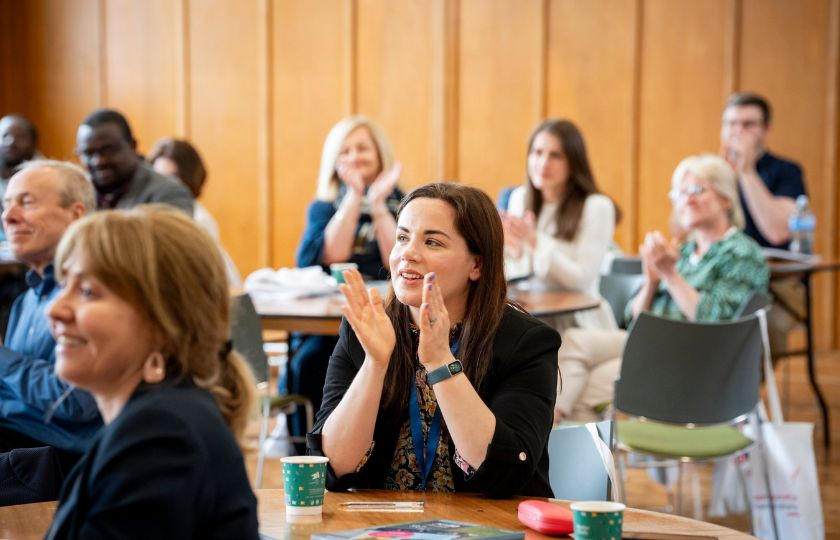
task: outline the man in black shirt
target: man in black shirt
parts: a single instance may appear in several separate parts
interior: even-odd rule
[[[766,149],[765,142],[771,123],[771,110],[767,100],[753,93],[736,93],[729,98],[723,112],[721,132],[721,154],[733,167],[737,173],[741,201],[746,221],[744,232],[764,247],[773,247],[787,249],[790,238],[788,223],[789,217],[795,210],[795,198],[806,193],[800,166],[793,162],[773,155]]]

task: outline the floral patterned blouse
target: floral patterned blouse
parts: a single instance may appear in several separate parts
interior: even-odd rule
[[[385,489],[424,491],[423,476],[418,463],[411,432],[410,419],[406,418],[400,430],[396,447],[389,470],[385,479]],[[454,492],[453,472],[449,456],[450,438],[443,418],[441,418],[440,436],[429,477],[424,490],[447,492]],[[427,371],[416,358],[417,365],[414,378],[415,393],[413,397],[418,400],[424,441],[427,441],[430,425],[437,409],[437,404],[433,389],[427,382]],[[454,460],[456,465],[469,477],[474,473],[474,469],[460,456],[456,449]],[[419,330],[412,324],[413,344],[416,352],[419,341]],[[451,331],[450,342],[454,341],[460,333],[460,325],[456,325]],[[363,459],[360,467],[368,460]]]

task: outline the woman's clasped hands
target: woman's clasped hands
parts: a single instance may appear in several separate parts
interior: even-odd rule
[[[656,284],[662,279],[666,279],[672,275],[676,270],[676,264],[679,254],[677,248],[666,240],[660,232],[655,231],[650,233],[646,234],[644,242],[640,247],[640,252],[642,259],[643,273],[647,281],[652,284]]]

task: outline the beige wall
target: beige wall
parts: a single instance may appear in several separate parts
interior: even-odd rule
[[[686,154],[717,150],[720,107],[731,90],[748,89],[765,93],[777,109],[769,146],[803,164],[818,219],[818,251],[834,258],[840,249],[838,234],[838,54],[840,50],[840,0],[317,0],[0,0],[0,112],[18,110],[31,117],[42,130],[42,149],[50,156],[72,158],[75,128],[94,106],[116,106],[128,115],[144,152],[161,136],[189,136],[204,153],[210,175],[203,201],[220,222],[223,241],[244,274],[264,265],[290,265],[303,225],[305,205],[312,199],[321,146],[329,127],[344,114],[365,113],[383,124],[404,167],[405,188],[440,179],[455,179],[484,188],[494,198],[501,187],[522,181],[526,136],[544,116],[565,116],[578,123],[585,135],[598,181],[625,211],[616,239],[625,249],[634,250],[647,230],[665,227],[670,208],[665,195],[672,167]],[[834,278],[820,277],[817,315],[827,327],[838,328],[836,312],[840,294]],[[828,332],[821,331],[821,342],[828,345]]]

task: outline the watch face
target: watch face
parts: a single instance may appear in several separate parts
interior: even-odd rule
[[[463,371],[462,365],[460,361],[456,361],[449,364],[448,367],[451,374],[454,375]]]

